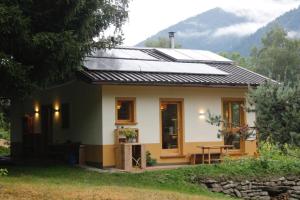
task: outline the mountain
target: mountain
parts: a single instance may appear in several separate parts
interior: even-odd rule
[[[300,17],[300,6],[297,8],[292,10],[285,13],[277,18],[273,21],[269,23],[265,26],[259,29],[253,34],[239,41],[233,48],[233,50],[239,52],[243,55],[248,55],[251,51],[252,47],[261,45],[261,38],[273,27],[277,25],[278,25],[284,28],[288,34],[289,37],[300,37],[300,25],[299,21]]]
[[[249,55],[251,51],[252,47],[260,45],[262,37],[275,25],[282,26],[288,33],[288,37],[300,37],[300,25],[299,21],[300,17],[300,5],[299,7],[285,13],[263,27],[259,28],[257,31],[250,35],[239,35],[227,33],[228,34],[217,35],[222,29],[224,30],[229,27],[239,26],[243,24],[256,23],[245,17],[235,15],[234,13],[228,12],[220,8],[214,8],[198,15],[187,19],[169,27],[148,38],[151,40],[160,37],[168,37],[168,31],[176,31],[175,41],[182,45],[182,48],[198,49],[209,50],[218,53],[223,51],[232,52],[239,52],[243,55]],[[143,46],[145,41],[143,41],[136,46]]]
[[[210,50],[216,52],[218,52],[231,49],[240,39],[233,35],[227,35],[220,37],[214,37],[213,34],[217,32],[220,28],[222,28],[239,24],[251,22],[252,21],[244,17],[238,16],[233,13],[227,12],[220,8],[215,8],[210,10],[193,17],[187,19],[169,27],[148,38],[149,40],[155,39],[159,37],[168,37],[168,31],[176,31],[176,42],[182,45],[183,48],[198,49]],[[143,41],[136,46],[143,46],[145,41]]]

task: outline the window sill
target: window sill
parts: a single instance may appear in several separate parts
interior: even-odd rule
[[[115,125],[137,125],[137,122],[115,122]]]

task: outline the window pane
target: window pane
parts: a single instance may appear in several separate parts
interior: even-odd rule
[[[241,135],[237,134],[231,133],[233,134],[228,134],[224,136],[224,144],[227,145],[233,145],[233,148],[236,149],[240,149],[240,136]]]
[[[240,122],[240,103],[236,102],[232,102],[231,104],[232,120],[232,127],[239,127],[241,123]]]
[[[118,120],[123,120],[132,121],[133,105],[133,101],[127,100],[121,100],[123,101],[118,101],[117,104]]]

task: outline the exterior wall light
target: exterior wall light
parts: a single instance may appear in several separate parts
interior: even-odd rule
[[[60,110],[59,105],[55,105],[54,108],[54,116],[57,118],[59,116]]]
[[[163,111],[167,109],[166,104],[165,106],[164,104],[160,106],[160,110]]]
[[[36,118],[39,116],[40,111],[38,106],[36,106],[34,110],[34,114]]]
[[[54,108],[54,112],[57,113],[61,112],[60,111],[60,109],[58,108]]]
[[[118,104],[117,106],[117,110],[120,110],[121,108],[121,104]]]
[[[205,119],[206,114],[204,110],[200,110],[199,113],[199,119]]]

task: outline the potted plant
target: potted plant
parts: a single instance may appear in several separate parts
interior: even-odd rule
[[[125,137],[126,137],[126,141],[130,143],[134,143],[137,142],[137,133],[135,129],[129,128],[121,128],[123,129],[119,129],[119,133],[120,137],[121,135]]]

